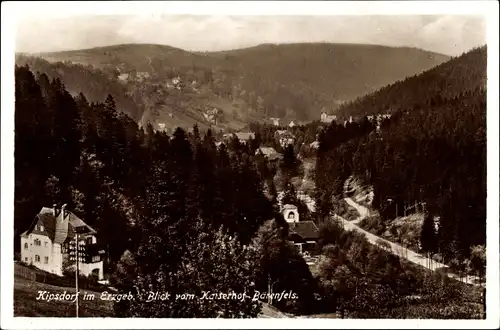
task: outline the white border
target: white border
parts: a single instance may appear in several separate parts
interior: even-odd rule
[[[1,19],[1,75],[1,99],[2,103],[1,120],[2,155],[1,254],[2,268],[1,293],[1,328],[12,329],[49,329],[64,328],[68,329],[87,328],[103,329],[110,328],[216,328],[309,328],[428,328],[499,328],[499,232],[498,145],[498,89],[498,57],[498,3],[494,1],[424,1],[326,2],[306,1],[300,2],[262,1],[174,2],[76,2],[2,2]],[[15,26],[19,16],[67,17],[73,15],[153,15],[161,12],[167,14],[216,15],[411,15],[425,14],[480,15],[487,19],[488,66],[487,128],[488,170],[487,214],[487,319],[478,321],[396,320],[346,320],[324,319],[262,319],[240,320],[205,319],[111,319],[89,318],[81,319],[59,318],[13,318],[13,241],[12,232],[13,228],[14,146],[14,64]]]

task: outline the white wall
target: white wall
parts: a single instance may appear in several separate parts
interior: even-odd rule
[[[52,273],[62,276],[63,275],[62,270],[62,261],[63,257],[62,256],[61,245],[55,242],[52,246]]]
[[[299,220],[299,215],[297,209],[286,209],[288,210],[284,210],[283,214],[286,221],[289,222],[298,222]],[[294,214],[294,218],[292,219],[289,218],[289,217],[292,212]]]
[[[32,233],[25,238],[21,237],[21,261],[31,264],[43,270],[60,275],[62,275],[62,258],[59,244],[52,244],[52,241],[46,236]],[[35,245],[35,241],[36,239],[40,240],[41,244],[40,246]],[[39,261],[36,261],[37,254],[40,258]],[[28,249],[24,248],[26,243],[28,244]],[[47,264],[46,262],[47,257]]]
[[[101,280],[104,278],[103,273],[103,261],[98,261],[100,262],[92,263],[80,263],[79,266],[79,273],[83,275],[88,276],[91,274],[94,269],[98,269],[99,271],[99,280]]]

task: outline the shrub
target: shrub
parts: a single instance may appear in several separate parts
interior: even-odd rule
[[[377,215],[374,216],[370,216],[363,219],[359,224],[360,227],[368,231],[377,235],[380,235],[386,231],[386,227],[379,215],[378,217]]]

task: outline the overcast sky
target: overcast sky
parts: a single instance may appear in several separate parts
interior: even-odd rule
[[[395,46],[404,46],[415,47],[450,55],[458,55],[476,46],[486,44],[485,20],[479,16],[294,16],[199,16],[179,15],[147,16],[82,16],[59,19],[32,19],[21,21],[18,27],[16,41],[16,52],[41,52],[80,49],[126,43],[150,43],[168,45],[188,50],[208,51],[232,49],[252,46],[263,43],[322,42],[362,43]]]

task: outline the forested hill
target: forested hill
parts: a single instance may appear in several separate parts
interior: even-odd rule
[[[51,78],[60,78],[69,91],[83,92],[90,100],[102,102],[105,97],[102,93],[112,94],[122,109],[142,122],[164,123],[168,126],[190,127],[197,121],[202,126],[208,124],[203,114],[208,109],[220,109],[217,125],[224,128],[277,116],[286,120],[317,120],[322,110],[334,112],[340,104],[371,92],[385,85],[431,68],[448,60],[448,56],[411,48],[402,48],[368,45],[313,43],[275,45],[266,44],[250,48],[219,52],[190,52],[168,46],[141,44],[131,44],[72,51],[36,54],[35,56],[51,62],[50,66],[40,61],[29,60],[24,56],[17,56],[17,65],[28,64],[32,70],[46,73]],[[180,77],[179,89],[171,83],[174,77]]]
[[[108,94],[113,95],[119,109],[135,120],[139,120],[143,113],[143,107],[134,100],[126,85],[120,84],[114,75],[114,70],[104,68],[100,69],[89,65],[84,65],[67,62],[58,62],[52,63],[41,58],[22,55],[16,56],[16,64],[21,66],[27,65],[39,76],[44,73],[50,79],[58,79],[63,82],[68,92],[75,96],[82,92],[88,98],[89,102],[103,102],[106,98]]]
[[[375,92],[343,105],[338,109],[337,116],[342,117],[354,116],[361,117],[381,113],[393,113],[399,110],[424,105],[432,99],[445,98],[453,98],[469,90],[486,87],[487,46],[482,46],[452,59],[421,74],[410,77],[387,86]]]
[[[277,87],[272,85],[280,84],[299,94],[313,91],[328,101],[347,101],[366,94],[384,85],[425,70],[446,61],[449,57],[441,54],[433,53],[414,48],[400,48],[372,45],[353,44],[303,43],[277,45],[265,44],[250,48],[221,52],[207,53],[208,56],[222,60],[223,66],[234,70],[233,75],[243,73],[242,85],[257,90],[258,95],[265,94],[264,90],[271,91]],[[258,88],[264,89],[260,94]]]
[[[362,100],[349,109],[381,110],[392,105],[398,109],[390,119],[383,122],[379,131],[367,120],[343,126],[332,124],[321,138],[319,155],[316,170],[319,204],[326,205],[324,213],[328,211],[328,202],[331,194],[342,194],[342,184],[348,176],[355,175],[374,188],[373,206],[380,211],[382,218],[378,225],[383,232],[398,211],[418,203],[425,205],[426,215],[421,241],[423,249],[428,252],[440,253],[446,263],[458,262],[461,266],[474,246],[485,244],[486,222],[486,47],[473,50],[435,69],[389,87]],[[438,219],[439,229],[434,231],[433,217]],[[348,142],[345,136],[352,137]]]

